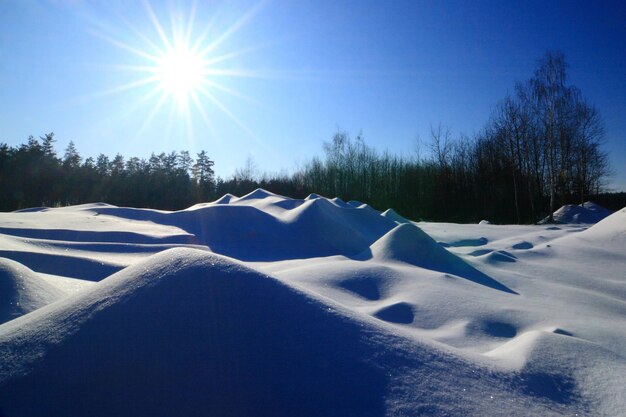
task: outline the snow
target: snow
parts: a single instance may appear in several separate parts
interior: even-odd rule
[[[605,218],[587,230],[577,236],[587,241],[591,241],[599,245],[609,245],[621,247],[626,247],[626,208],[625,208]]]
[[[388,209],[384,212],[381,215],[394,221],[399,224],[407,223],[411,222],[407,219],[398,214],[396,211],[391,208],[389,209]]]
[[[552,214],[555,223],[568,224],[593,224],[598,222],[611,214],[611,211],[593,202],[589,201],[579,205],[564,205]],[[540,222],[544,224],[549,222],[549,218],[547,217]]]
[[[4,323],[29,312],[61,299],[77,290],[88,286],[88,283],[60,277],[51,280],[45,276],[41,276],[19,263],[5,258],[0,258],[0,323]]]
[[[177,212],[115,207],[102,203],[0,214],[0,416],[187,416],[191,415],[292,416],[473,415],[477,416],[578,415],[618,416],[626,411],[626,208],[597,223],[524,226],[410,222],[391,210],[381,213],[366,205],[313,195],[301,201],[258,190],[240,198],[230,195]]]

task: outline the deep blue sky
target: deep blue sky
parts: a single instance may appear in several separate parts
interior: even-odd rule
[[[340,128],[354,134],[362,131],[368,144],[397,153],[413,153],[418,138],[427,143],[431,126],[440,123],[449,127],[454,135],[475,133],[484,126],[494,105],[520,81],[530,77],[538,59],[549,49],[563,51],[569,64],[570,82],[579,87],[605,118],[607,145],[615,173],[610,186],[626,191],[626,7],[619,2],[389,1],[276,0],[263,2],[198,1],[191,39],[210,27],[205,44],[217,39],[250,11],[250,17],[212,51],[212,57],[252,48],[249,52],[213,65],[222,70],[253,75],[249,77],[217,76],[210,78],[224,88],[210,90],[219,104],[205,98],[200,103],[207,120],[192,105],[188,120],[167,100],[157,112],[153,112],[160,96],[147,97],[155,85],[114,92],[115,88],[146,76],[122,66],[148,65],[149,61],[119,44],[149,52],[149,42],[162,44],[144,3],[127,1],[60,1],[0,0],[0,141],[15,145],[23,143],[30,134],[38,136],[54,130],[60,151],[72,139],[83,156],[95,156],[99,153],[146,157],[152,152],[206,149],[215,162],[216,173],[226,178],[251,155],[262,170],[292,169],[321,151],[321,144]],[[151,6],[169,38],[172,23],[189,16],[192,2],[152,1]]]

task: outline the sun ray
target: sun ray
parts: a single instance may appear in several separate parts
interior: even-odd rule
[[[325,75],[317,71],[296,71],[254,70],[254,71],[242,69],[242,70],[223,69],[217,68],[209,68],[205,75],[213,77],[225,77],[248,78],[256,79],[279,80],[304,81],[327,81],[330,79]]]
[[[205,59],[206,67],[213,65],[217,63],[227,61],[258,50],[261,48],[259,47],[250,47],[239,50],[231,52],[218,56],[209,59]]]
[[[204,87],[200,87],[199,90],[204,95],[217,107],[225,114],[239,127],[244,131],[259,144],[262,142],[250,128],[249,128],[238,118],[223,104],[212,94]]]
[[[200,35],[196,37],[193,43],[189,42],[191,46],[190,49],[195,52],[198,52],[203,44],[205,44],[208,36],[214,26],[218,14],[214,14],[206,25],[204,25],[204,30],[200,34]]]
[[[114,64],[109,65],[103,65],[99,67],[113,70],[124,71],[143,73],[148,73],[155,74],[157,71],[154,65],[151,66],[147,65],[136,65]]]
[[[217,143],[221,143],[220,136],[216,134],[214,126],[210,118],[206,112],[205,108],[202,104],[198,96],[197,92],[194,91],[191,96],[193,102],[196,109],[199,113],[204,124],[210,131],[210,137],[214,139],[212,140]]]
[[[191,117],[191,112],[187,110],[182,114],[184,114],[185,122],[185,126],[187,130],[188,137],[193,137],[194,135],[194,131],[192,122]]]
[[[213,125],[210,120],[196,92],[194,91],[191,95],[192,102],[194,103],[196,109],[200,114],[205,124],[208,128],[212,128],[214,126]]]
[[[93,93],[83,97],[76,99],[79,101],[89,101],[100,98],[114,95],[157,82],[159,78],[152,76],[154,77],[144,78],[140,79],[105,90],[98,92]]]
[[[146,85],[154,83],[158,81],[158,77],[154,76],[152,77],[144,78],[125,84],[112,88],[112,89],[101,92],[101,94],[106,95],[114,94],[126,91],[140,87]]]
[[[191,5],[189,14],[185,29],[185,33],[184,40],[185,44],[191,45],[191,38],[197,10],[197,0],[194,0]]]
[[[176,13],[170,13],[170,23],[171,39],[172,48],[175,49],[183,45],[187,48],[187,43],[185,37],[186,28],[184,22],[182,24],[183,18],[180,14]]]
[[[171,50],[171,45],[170,41],[165,32],[161,24],[148,0],[143,0],[143,4],[149,16],[152,23],[165,47],[166,50]]]
[[[273,158],[277,157],[276,151],[269,147],[265,141],[260,138],[233,113],[222,103],[212,94],[203,87],[198,90],[204,95],[221,111],[228,117],[241,129],[248,134],[249,137],[261,148],[268,154]]]
[[[155,117],[161,109],[167,99],[167,95],[161,94],[157,103],[151,110],[142,124],[137,134],[140,135],[144,133]],[[159,93],[159,91],[155,89],[152,94],[155,95]]]
[[[118,47],[133,53],[138,56],[149,60],[153,62],[157,62],[157,58],[155,56],[140,50],[120,41],[96,31],[91,30],[93,31],[89,32],[94,36],[102,39]]]
[[[243,78],[257,78],[262,75],[258,71],[238,70],[222,69],[214,68],[210,68],[206,70],[205,75],[212,76],[238,77]]]
[[[156,96],[162,96],[161,91],[157,88],[152,88],[151,90],[139,96],[137,100],[134,100],[134,104],[128,106],[124,109],[128,113],[133,113],[143,106],[147,103],[152,101]]]
[[[230,27],[219,36],[212,42],[205,47],[200,53],[201,57],[205,55],[219,46],[231,36],[243,27],[262,9],[266,2],[262,1],[255,6],[249,10],[238,20]]]
[[[257,100],[256,100],[233,89],[227,87],[223,85],[207,79],[208,80],[204,80],[204,84],[211,87],[216,89],[227,93],[233,96],[241,99],[257,106],[261,108],[267,108],[267,106]]]
[[[123,18],[123,21],[127,27],[147,45],[151,48],[155,55],[151,56],[157,56],[163,53],[163,49],[159,46],[145,34],[127,20]]]
[[[265,79],[294,79],[301,80],[303,77],[297,77],[288,72],[266,71],[254,70],[254,71],[242,69],[242,70],[223,69],[215,68],[208,68],[206,74],[208,76],[216,77],[215,76],[244,78]]]

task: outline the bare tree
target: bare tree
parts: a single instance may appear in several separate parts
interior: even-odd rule
[[[449,161],[449,157],[452,149],[451,142],[451,133],[449,128],[443,126],[440,122],[436,127],[431,126],[430,130],[431,136],[431,142],[430,146],[433,157],[440,167],[444,167],[448,165]]]
[[[248,155],[243,166],[235,170],[233,177],[236,181],[243,182],[247,181],[252,182],[256,181],[256,180],[259,175],[259,171],[257,165],[252,156]]]
[[[608,156],[600,149],[604,138],[604,127],[603,122],[596,108],[582,100],[578,101],[576,108],[576,116],[577,128],[574,146],[573,159],[572,163],[574,170],[574,180],[580,199],[581,205],[585,200],[585,196],[599,189],[603,177],[608,176]]]
[[[564,128],[566,103],[568,90],[565,84],[567,64],[562,53],[550,51],[540,61],[533,77],[530,81],[533,102],[533,106],[538,124],[539,131],[542,137],[548,172],[547,184],[550,198],[549,207],[549,221],[554,221],[552,216],[556,203],[556,195],[559,178],[559,163],[560,151],[559,144],[563,143],[562,136],[566,134],[566,129]]]

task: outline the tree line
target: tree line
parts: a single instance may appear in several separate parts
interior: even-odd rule
[[[89,157],[83,160],[72,141],[60,158],[54,148],[54,133],[49,133],[38,139],[31,136],[25,144],[13,148],[0,143],[0,210],[13,210],[27,207],[44,206],[60,206],[99,201],[120,205],[166,209],[179,209],[214,197],[214,164],[205,151],[200,152],[194,160],[187,151],[153,154],[147,159],[132,157],[126,160],[120,153],[111,159],[102,153],[96,158]]]
[[[516,85],[513,94],[507,95],[494,109],[483,130],[472,138],[465,136],[453,139],[449,130],[440,125],[431,129],[430,156],[424,160],[419,155],[409,158],[379,153],[365,144],[361,136],[351,139],[346,133],[338,133],[332,141],[324,145],[325,158],[311,160],[298,175],[306,189],[313,189],[331,195],[338,195],[370,202],[378,207],[392,207],[412,218],[457,221],[475,221],[483,218],[502,223],[534,223],[566,203],[582,203],[591,195],[599,195],[610,173],[607,153],[602,148],[604,137],[604,124],[597,109],[585,99],[578,88],[567,83],[567,65],[561,52],[548,52],[539,62],[531,78]]]
[[[216,178],[213,169],[214,163],[204,150],[193,158],[188,151],[153,154],[147,159],[117,155],[111,159],[104,155],[83,159],[71,141],[61,157],[54,150],[55,137],[51,132],[37,139],[31,136],[26,143],[16,148],[0,143],[0,211],[43,205],[53,206],[102,201],[117,205],[175,210],[213,199],[226,193],[241,195],[260,187],[279,194],[300,198],[312,193],[365,202],[381,209],[392,207],[408,218],[463,222],[485,219],[499,223],[532,223],[551,213],[562,204],[585,201],[591,195],[599,195],[610,172],[607,154],[602,148],[604,133],[603,122],[596,108],[585,100],[577,87],[567,84],[567,65],[561,52],[549,52],[539,61],[532,78],[516,85],[513,94],[507,95],[494,109],[484,128],[473,137],[463,136],[453,138],[449,130],[440,125],[431,128],[428,155],[398,155],[379,151],[367,144],[362,134],[352,137],[346,132],[337,132],[330,141],[323,143],[323,155],[311,159],[293,173],[259,175],[251,158],[228,179]]]

